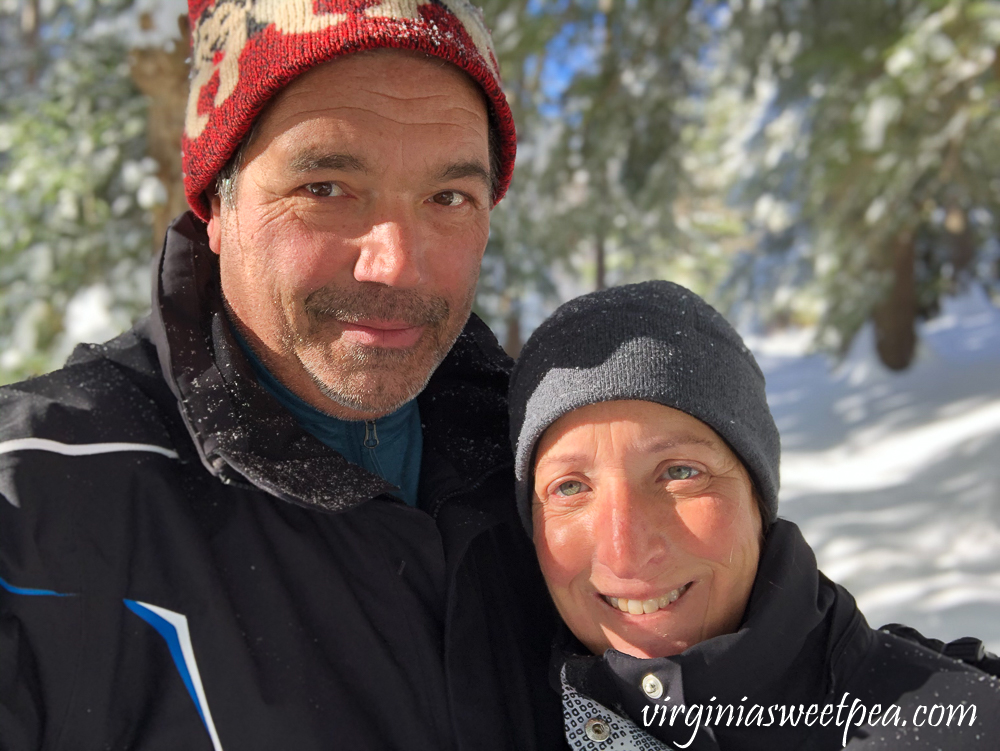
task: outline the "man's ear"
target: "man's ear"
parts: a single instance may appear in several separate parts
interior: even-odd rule
[[[207,231],[210,249],[217,255],[220,253],[221,244],[222,224],[221,210],[222,208],[220,196],[216,193],[210,199],[211,214],[207,226]]]

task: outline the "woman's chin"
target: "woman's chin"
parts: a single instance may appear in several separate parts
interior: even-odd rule
[[[602,629],[606,643],[605,648],[610,647],[618,651],[638,658],[647,659],[673,656],[681,653],[700,641],[698,629],[678,622],[677,618],[665,613],[648,616],[635,616],[625,615],[612,624],[604,623]]]
[[[691,641],[663,637],[646,639],[624,638],[616,635],[609,639],[610,648],[637,658],[646,659],[669,657],[682,653],[692,645]]]

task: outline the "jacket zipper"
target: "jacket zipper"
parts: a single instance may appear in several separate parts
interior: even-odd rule
[[[364,447],[373,450],[379,445],[379,441],[376,428],[376,424],[374,420],[368,420],[365,424],[365,434],[363,442]]]
[[[363,442],[363,446],[368,450],[369,454],[375,474],[387,481],[386,474],[382,467],[375,450],[379,445],[379,440],[375,420],[367,420],[365,423],[365,434]]]

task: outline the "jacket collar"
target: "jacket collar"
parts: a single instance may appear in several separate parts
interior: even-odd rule
[[[185,425],[204,467],[227,483],[253,485],[289,502],[334,512],[345,510],[392,489],[384,480],[351,463],[300,428],[293,418],[259,385],[231,333],[223,307],[216,256],[209,250],[204,224],[189,211],[172,223],[156,263],[150,331],[165,379],[176,398]],[[456,343],[418,399],[424,431],[425,448],[448,457],[461,483],[470,483],[511,460],[506,438],[506,383],[510,362],[484,323],[473,315]]]

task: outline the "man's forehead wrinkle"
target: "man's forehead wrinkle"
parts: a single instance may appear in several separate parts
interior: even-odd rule
[[[352,87],[354,95],[380,100],[410,104],[433,102],[439,100],[446,102],[437,109],[464,111],[484,121],[488,123],[488,108],[481,94],[470,87],[468,97],[445,91],[420,96],[406,92],[394,93],[381,89],[364,86]],[[328,87],[317,81],[308,85],[292,86],[281,92],[275,103],[275,109],[283,109],[292,100],[322,101],[328,96],[327,91]],[[329,103],[331,104],[313,106],[301,112],[331,111],[338,109],[368,109],[364,106]]]
[[[449,101],[455,101],[455,96],[443,92],[431,94],[424,96],[416,96],[407,94],[395,95],[381,91],[369,89],[364,89],[365,92],[376,97],[402,102],[414,102],[432,101],[442,99]],[[452,108],[458,108],[470,111],[479,111],[479,108],[473,109],[474,108],[463,107],[456,103]],[[485,112],[485,106],[483,106],[481,111]]]
[[[333,76],[329,79],[311,74],[319,69],[314,69],[301,78],[292,82],[279,92],[277,96],[283,98],[308,92],[312,94],[332,88],[336,88],[392,98],[407,99],[465,96],[482,103],[486,108],[485,99],[477,84],[457,70],[455,79],[461,81],[460,91],[446,91],[447,86],[433,85],[426,87],[430,93],[418,97],[406,83],[407,78],[398,78],[391,72],[369,70],[359,71],[355,70],[342,75]]]
[[[336,112],[359,112],[369,115],[373,115],[382,120],[403,126],[422,125],[439,125],[474,130],[479,130],[480,125],[485,139],[488,129],[488,122],[485,117],[476,118],[476,122],[457,123],[438,119],[448,109],[438,108],[432,113],[433,119],[417,119],[401,120],[363,106],[343,105],[338,105],[334,107],[322,107],[292,112],[275,112],[270,119],[274,121],[268,125],[279,133],[290,129],[304,122],[324,117],[324,115]],[[473,112],[473,110],[452,106],[449,110],[460,110],[464,112]]]
[[[457,97],[453,94],[444,92],[436,93],[424,96],[417,96],[404,93],[397,95],[382,91],[370,89],[362,90],[374,98],[394,102],[400,102],[405,104],[432,103],[439,101],[444,102],[435,109],[446,111],[451,110],[459,111],[470,114],[478,120],[482,120],[484,124],[488,124],[488,110],[484,101],[474,92],[469,92],[471,96],[468,101],[463,101],[464,97]]]

